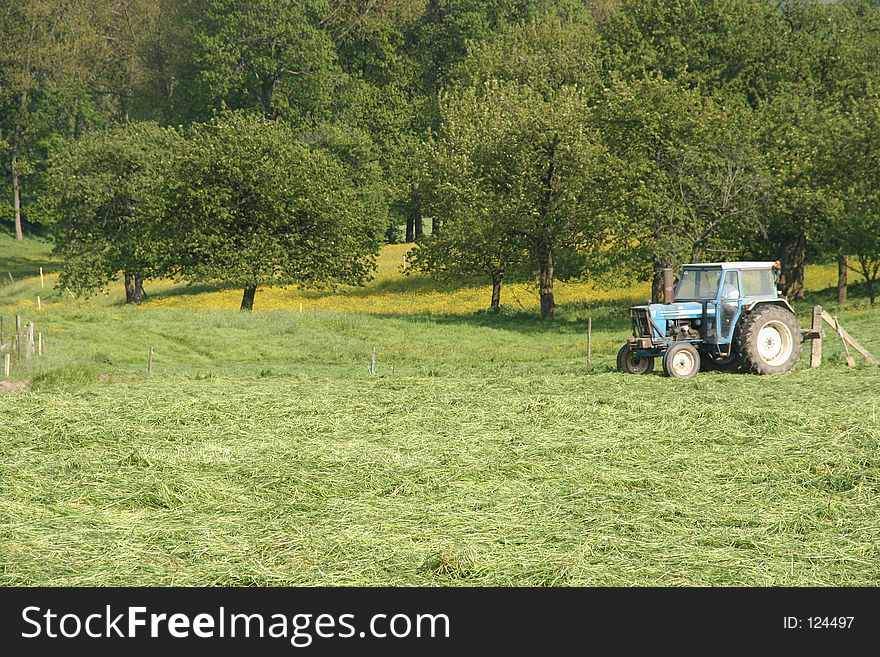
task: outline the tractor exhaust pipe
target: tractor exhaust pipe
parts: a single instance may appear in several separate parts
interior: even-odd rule
[[[674,287],[673,270],[670,268],[665,268],[662,270],[663,290],[664,303],[668,305],[673,303],[674,291]]]

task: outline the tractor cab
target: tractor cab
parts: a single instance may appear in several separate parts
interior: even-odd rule
[[[685,267],[675,288],[673,306],[682,306],[693,310],[695,303],[706,310],[705,342],[717,345],[727,345],[731,343],[735,326],[745,307],[750,308],[758,302],[780,302],[777,286],[778,263],[760,262],[739,262],[741,263],[694,264]],[[669,308],[667,304],[655,304]],[[784,305],[789,305],[783,300]]]
[[[741,328],[748,316],[767,307],[777,308],[776,313],[785,313],[788,320],[771,324],[761,335],[760,342],[763,356],[771,369],[781,365],[788,366],[788,359],[794,351],[794,334],[800,331],[790,305],[777,291],[778,262],[723,262],[690,264],[684,267],[677,283],[673,286],[671,270],[664,271],[664,303],[653,303],[631,308],[634,338],[620,351],[627,357],[622,364],[619,357],[618,366],[623,371],[630,371],[636,361],[644,363],[657,357],[664,357],[674,346],[674,351],[694,356],[689,363],[683,363],[677,375],[693,376],[702,361],[704,368],[712,364],[738,366],[742,364],[743,351],[749,351],[748,345],[743,345]]]

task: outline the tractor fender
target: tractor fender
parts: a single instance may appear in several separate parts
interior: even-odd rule
[[[759,300],[747,305],[743,306],[743,310],[746,312],[750,312],[759,307],[765,305],[774,305],[785,308],[794,315],[796,316],[795,310],[787,300],[783,298],[772,300]]]

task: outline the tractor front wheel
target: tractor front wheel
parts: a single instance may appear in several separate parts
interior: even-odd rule
[[[677,378],[690,378],[696,375],[700,370],[701,359],[698,350],[691,344],[687,342],[678,342],[670,346],[664,355],[663,362],[664,371],[667,376]]]
[[[617,357],[617,367],[620,372],[628,374],[648,374],[652,372],[654,368],[654,358],[650,357],[640,357],[634,349],[627,343],[620,350]]]
[[[787,372],[793,369],[799,360],[802,346],[801,329],[796,317],[789,310],[773,305],[763,305],[747,316],[740,332],[740,343],[739,350],[743,357],[745,370],[759,374],[775,374]]]

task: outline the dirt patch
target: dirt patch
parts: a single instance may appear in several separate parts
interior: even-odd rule
[[[29,384],[29,381],[0,381],[0,393],[19,393],[25,391]]]

